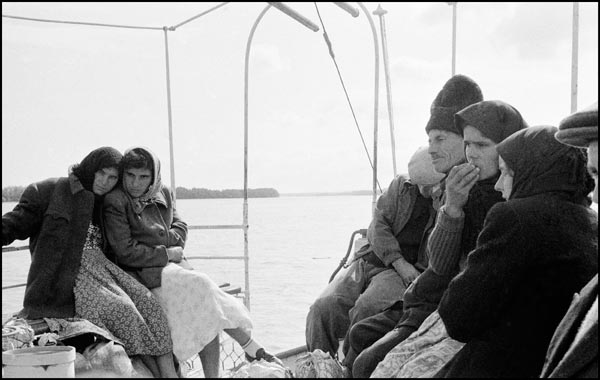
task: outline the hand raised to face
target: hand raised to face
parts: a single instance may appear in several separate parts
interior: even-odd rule
[[[462,209],[468,200],[468,196],[470,191],[479,179],[479,168],[469,163],[465,163],[453,167],[450,171],[446,180],[446,196],[445,209],[447,214],[453,217],[457,217],[462,215]]]

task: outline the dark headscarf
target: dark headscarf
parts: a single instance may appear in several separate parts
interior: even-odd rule
[[[456,113],[454,117],[455,126],[463,136],[464,132],[464,128],[469,125],[477,129],[486,137],[498,144],[516,131],[529,127],[517,109],[507,103],[497,100],[491,100],[489,101],[482,101],[469,106]]]
[[[93,192],[93,185],[95,178],[95,173],[99,170],[112,167],[118,169],[123,156],[119,151],[111,147],[100,147],[91,152],[78,164],[72,167],[73,174],[77,177],[84,188],[89,191]],[[92,223],[97,226],[101,224],[101,219],[102,203],[103,197],[93,193],[95,198]]]
[[[110,167],[118,169],[123,155],[117,150],[111,147],[102,147],[92,151],[78,164],[73,167],[72,171],[79,180],[84,188],[89,191],[93,191],[93,185],[95,177],[95,173],[99,170]]]
[[[557,141],[554,136],[558,129],[552,126],[537,126],[524,129],[512,135],[496,146],[498,153],[514,173],[513,184],[510,199],[524,198],[538,194],[551,192],[564,194],[569,200],[578,203],[591,204],[588,196],[594,188],[594,182],[587,170],[587,155],[583,149],[565,145]]]

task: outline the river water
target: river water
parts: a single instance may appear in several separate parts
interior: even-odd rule
[[[305,344],[305,319],[310,305],[326,285],[330,276],[346,252],[351,233],[359,228],[367,228],[371,217],[371,196],[360,195],[356,196],[284,196],[277,198],[259,198],[249,199],[249,233],[250,309],[254,325],[253,336],[272,352],[278,352]],[[242,199],[196,199],[177,201],[177,207],[181,217],[190,225],[209,225],[242,224]],[[242,230],[208,230],[202,229],[189,231],[185,252],[186,256],[242,256],[244,248]],[[205,272],[218,283],[227,282],[244,287],[244,269],[243,260],[202,260],[191,261],[194,267]],[[30,262],[29,250],[2,254],[2,286],[25,282]],[[2,314],[20,310],[24,288],[3,290]],[[10,211],[16,203],[5,201],[2,205],[2,213]],[[27,245],[20,240],[11,245]]]

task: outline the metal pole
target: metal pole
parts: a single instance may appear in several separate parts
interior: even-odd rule
[[[456,25],[457,11],[457,4],[458,3],[455,2],[451,3],[451,4],[453,8],[453,21],[452,42],[452,76],[454,76],[456,72],[456,29],[457,23]]]
[[[249,60],[250,50],[253,37],[256,29],[260,21],[273,4],[277,9],[281,10],[285,13],[310,29],[317,32],[320,28],[293,10],[279,3],[269,3],[261,12],[254,23],[252,27],[247,41],[245,57],[244,88],[244,175],[243,210],[244,251],[245,273],[245,283],[244,302],[249,311],[250,309],[249,265],[248,234],[249,225],[248,220],[248,130],[248,98]]]
[[[244,302],[249,311],[250,309],[249,267],[248,238],[248,160],[248,87],[249,57],[252,39],[258,24],[265,14],[271,6],[269,3],[261,12],[253,25],[247,41],[245,57],[244,94],[244,189],[243,193],[244,197],[243,202],[243,220],[244,246],[245,280]]]
[[[171,190],[173,194],[173,206],[177,207],[176,206],[176,191],[175,180],[174,157],[172,123],[171,97],[170,84],[170,72],[169,61],[168,46],[167,27],[163,27],[165,43],[166,71],[167,93],[168,116],[169,138],[170,160],[170,167],[171,177],[170,175]]]
[[[572,54],[571,77],[571,114],[577,110],[578,82],[578,45],[579,23],[579,5],[578,1],[573,3],[572,40]]]
[[[386,80],[387,100],[388,112],[389,118],[391,146],[394,178],[397,176],[395,141],[395,136],[393,116],[393,107],[391,87],[391,80],[389,72],[389,66],[387,48],[387,43],[385,23],[384,15],[388,12],[379,5],[377,9],[372,13],[380,17],[380,29],[382,44],[384,67],[384,71]]]
[[[374,213],[377,199],[377,154],[378,132],[378,105],[379,83],[379,49],[376,29],[372,18],[369,12],[361,2],[357,2],[367,17],[372,31],[374,43],[375,65],[374,92],[374,127],[373,170],[373,183],[372,190],[373,194],[372,205],[372,213]]]

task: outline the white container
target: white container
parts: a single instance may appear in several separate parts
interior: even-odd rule
[[[36,347],[13,350],[2,352],[3,377],[10,378],[75,378],[75,367],[74,365],[76,354],[75,348],[71,346],[46,346],[44,347]]]

